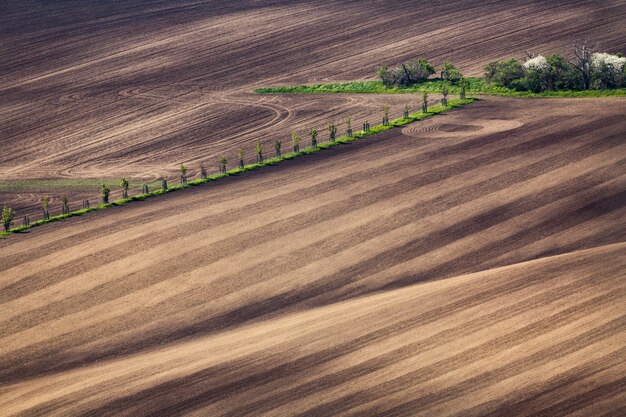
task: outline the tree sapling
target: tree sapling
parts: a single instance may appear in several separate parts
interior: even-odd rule
[[[239,169],[244,169],[245,163],[244,165],[245,150],[242,148],[240,148],[237,153],[238,161],[238,165]]]
[[[336,138],[336,134],[337,128],[334,122],[332,120],[329,124],[328,122],[327,128],[329,132],[329,140],[330,142],[334,142]]]
[[[293,152],[297,153],[300,150],[300,146],[299,146],[301,139],[298,133],[296,132],[292,132],[291,137],[293,149]]]
[[[276,140],[274,143],[274,146],[277,158],[281,158],[282,154],[281,155],[281,150],[282,144],[280,140]]]
[[[125,177],[123,177],[120,182],[120,185],[122,189],[122,198],[127,199],[128,197],[129,182],[128,181]]]
[[[13,221],[15,214],[12,208],[8,207],[9,206],[4,206],[2,210],[2,215],[1,217],[5,232],[9,232],[11,224]]]
[[[187,183],[187,168],[182,162],[179,167],[180,175],[180,181],[181,185],[186,185]]]
[[[350,138],[354,137],[353,136],[353,133],[351,125],[352,121],[352,116],[348,115],[344,117],[344,121],[346,126],[346,136]]]
[[[104,204],[108,204],[109,202],[109,198],[110,190],[106,183],[102,183],[101,188],[102,197],[102,201]]]
[[[311,128],[309,132],[309,136],[311,137],[311,147],[313,147],[313,148],[317,147],[317,137],[318,133],[316,129],[315,128]]]
[[[69,206],[69,200],[67,196],[65,195],[63,195],[60,199],[62,203],[62,214],[69,214],[70,211]]]
[[[48,207],[49,207],[50,198],[46,195],[45,194],[42,200],[43,212],[44,221],[45,220],[49,219],[49,211]]]
[[[256,153],[257,157],[257,162],[258,164],[262,164],[264,159],[263,158],[263,145],[261,141],[259,140],[257,140],[255,146]]]

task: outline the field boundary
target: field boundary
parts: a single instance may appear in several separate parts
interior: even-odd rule
[[[478,100],[474,98],[449,99],[446,107],[440,103],[429,108],[427,112],[420,111],[410,114],[408,118],[401,117],[390,121],[387,125],[374,125],[367,131],[357,131],[351,138],[345,135],[338,137],[333,141],[321,143],[314,147],[309,147],[297,152],[291,152],[278,157],[269,158],[260,163],[247,164],[242,168],[235,168],[222,173],[209,175],[207,177],[190,181],[185,184],[174,185],[167,188],[116,200],[109,203],[105,203],[55,216],[12,228],[8,232],[0,231],[0,237],[20,232],[49,223],[61,221],[65,219],[112,207],[121,206],[134,201],[142,201],[149,198],[176,191],[212,182],[224,178],[240,174],[245,172],[257,170],[266,166],[272,166],[284,161],[293,159],[337,146],[380,133],[431,117],[469,104]]]
[[[253,91],[258,94],[393,94],[430,93],[441,93],[445,85],[450,93],[458,94],[461,89],[460,85],[451,84],[439,79],[432,79],[407,87],[385,87],[381,81],[358,81],[338,83],[282,86],[257,88]],[[467,77],[466,93],[471,94],[528,98],[585,98],[608,97],[626,97],[626,88],[622,88],[598,90],[574,90],[548,91],[537,93],[526,91],[517,91],[509,88],[487,83],[484,79],[477,77]]]

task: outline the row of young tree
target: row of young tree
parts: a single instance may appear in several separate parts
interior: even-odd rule
[[[572,90],[606,89],[626,87],[626,58],[621,54],[614,54],[603,52],[598,52],[597,46],[592,45],[589,40],[572,44],[572,53],[574,58],[570,60],[558,54],[553,54],[548,56],[528,54],[527,59],[523,62],[513,59],[502,61],[494,61],[485,66],[485,79],[490,82],[520,91],[540,92],[545,91]]]
[[[15,218],[15,210],[5,205],[2,210],[1,221],[6,232],[8,233]],[[265,161],[265,155],[264,143],[257,139],[255,146],[256,163],[261,164]],[[335,142],[337,138],[338,128],[333,120],[326,125],[329,143]],[[294,153],[300,152],[302,138],[299,133],[294,131],[291,135],[291,145]],[[50,219],[50,196],[44,195],[41,201],[44,221]],[[106,183],[102,183],[100,187],[101,198],[102,204],[108,204],[111,192],[110,186]],[[124,176],[119,183],[122,199],[129,198],[130,182]],[[352,115],[343,117],[343,122],[345,129],[345,137],[353,137]],[[246,153],[245,148],[240,148],[237,152],[236,157],[237,169],[244,169]],[[188,167],[182,162],[179,166],[180,184],[185,186],[188,182]],[[70,205],[68,196],[64,195],[59,198],[61,205],[61,214],[71,214]],[[317,148],[319,131],[312,127],[308,133],[311,148]],[[228,160],[226,156],[219,156],[218,161],[220,174],[226,174],[228,167]],[[385,127],[390,124],[389,117],[390,106],[384,105],[382,109],[382,123]],[[276,158],[282,158],[282,143],[279,139],[273,143]],[[428,111],[428,94],[423,92],[421,98],[421,111],[425,113]],[[202,162],[199,167],[199,175],[202,180],[207,179],[208,175],[206,167]],[[447,107],[448,91],[444,86],[442,104]],[[409,119],[409,104],[403,106],[403,115],[404,119]],[[367,119],[363,124],[362,132],[369,132],[371,128]],[[167,179],[163,178],[160,185],[162,190],[168,190]],[[150,192],[148,184],[142,184],[142,195]],[[82,200],[82,209],[90,208],[89,200]],[[23,219],[23,226],[29,226],[30,218],[26,215]],[[465,92],[462,88],[460,97],[465,99]]]

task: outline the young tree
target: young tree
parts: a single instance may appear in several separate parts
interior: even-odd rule
[[[13,209],[7,206],[4,206],[2,210],[2,215],[1,217],[5,232],[9,232],[10,230],[11,223],[12,223],[15,216]]]
[[[336,138],[336,133],[337,129],[335,124],[332,120],[329,124],[328,122],[327,128],[329,132],[329,140],[330,142],[334,142]]]
[[[207,171],[205,166],[202,162],[200,165],[200,175],[201,179],[206,179],[207,177]]]
[[[467,81],[466,79],[462,79],[460,83],[460,89],[459,98],[463,100],[467,99],[466,98],[466,93]]]
[[[49,218],[49,209],[48,211],[50,199],[47,195],[44,195],[42,201],[43,210],[43,214],[44,220],[50,219]]]
[[[120,185],[122,189],[122,198],[126,199],[127,197],[128,199],[129,181],[124,177],[123,177],[120,182]]]
[[[242,148],[240,148],[237,153],[238,161],[238,165],[239,169],[244,169],[245,163],[244,165],[245,150]]]
[[[428,93],[424,91],[422,95],[422,111],[423,113],[427,113],[428,109]]]
[[[219,159],[220,171],[220,173],[225,174],[227,169],[226,170],[227,164],[227,159],[225,156],[221,156]]]
[[[187,172],[187,168],[182,162],[179,167],[180,175],[180,181],[181,185],[183,185],[187,184],[187,175],[186,177]]]
[[[263,164],[263,145],[261,141],[257,139],[255,147],[257,158],[257,163],[261,164],[262,162]]]
[[[445,107],[447,107],[447,97],[449,93],[447,83],[444,83],[442,89],[442,96],[443,96],[441,104]]]
[[[309,135],[311,139],[311,147],[317,147],[317,137],[318,133],[316,129],[315,128],[311,128],[309,132]]]
[[[104,204],[108,204],[109,202],[109,198],[110,190],[106,183],[102,183],[101,188],[102,197],[102,201]]]
[[[403,117],[404,119],[408,119],[409,117],[409,105],[407,104],[405,104],[403,110]]]
[[[299,152],[299,146],[301,139],[297,132],[292,132],[291,137],[292,144],[293,148],[293,152]]]
[[[389,105],[383,105],[383,126],[387,126],[389,123],[389,117],[388,119],[390,107]]]
[[[62,203],[62,214],[69,214],[70,211],[69,206],[69,200],[67,196],[65,195],[63,195],[60,199]]]
[[[450,83],[455,84],[459,82],[463,77],[462,73],[455,67],[455,65],[448,61],[444,61],[440,72],[441,76],[441,79],[445,81],[449,81]]]
[[[281,156],[281,150],[282,144],[280,140],[276,140],[274,143],[274,147],[276,152],[276,157],[280,158]]]
[[[352,120],[352,116],[348,115],[346,116],[344,116],[344,122],[346,126],[346,136],[350,138],[354,135],[353,134],[351,126]]]

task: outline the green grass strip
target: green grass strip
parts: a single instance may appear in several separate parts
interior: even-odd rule
[[[296,93],[305,94],[405,94],[426,92],[431,93],[441,93],[445,83],[439,79],[433,79],[408,87],[397,87],[387,88],[379,81],[361,81],[341,83],[271,87],[255,89],[255,92],[261,94],[291,94]],[[486,82],[482,77],[468,77],[466,90],[467,94],[480,94],[519,97],[530,97],[585,98],[626,96],[626,88],[598,90],[587,90],[575,91],[569,90],[535,93],[523,91],[518,91]],[[459,94],[460,86],[447,84],[450,94]]]
[[[142,201],[148,198],[196,186],[261,168],[267,166],[273,166],[283,161],[292,159],[344,144],[382,132],[406,125],[465,105],[477,100],[469,98],[464,100],[458,99],[449,99],[446,108],[440,104],[429,107],[428,113],[418,112],[410,114],[408,118],[400,118],[391,120],[387,126],[380,125],[372,126],[369,131],[359,131],[354,133],[352,137],[343,136],[337,137],[335,141],[320,143],[315,147],[310,147],[298,152],[287,153],[279,157],[267,159],[262,163],[257,163],[246,165],[242,168],[237,168],[229,170],[225,173],[208,175],[206,179],[198,179],[190,181],[185,185],[178,185],[170,186],[165,190],[161,189],[144,194],[137,195],[124,199],[119,199],[107,204],[100,204],[96,206],[75,211],[65,214],[53,216],[48,219],[39,220],[25,226],[24,225],[13,228],[8,232],[0,231],[0,237],[19,232],[35,227],[96,211],[112,207],[121,206],[133,201]]]

